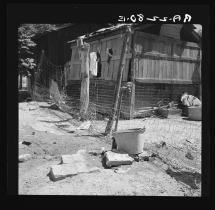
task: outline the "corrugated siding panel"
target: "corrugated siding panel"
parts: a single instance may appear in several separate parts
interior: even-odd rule
[[[158,101],[162,100],[167,98],[177,103],[180,98],[181,94],[185,91],[186,91],[190,94],[196,96],[198,96],[199,87],[198,85],[188,84],[154,84],[140,83],[136,82],[135,89],[135,110],[137,111],[143,109],[145,108],[143,107],[151,107],[156,106]]]
[[[113,81],[109,81],[92,79],[90,81],[90,92],[89,90],[90,103],[95,104],[96,106],[96,110],[99,112],[104,113],[108,113],[112,110],[114,93],[115,89],[115,84]],[[73,104],[77,103],[77,108],[79,108],[80,91],[81,87],[81,83],[80,81],[76,81],[72,80],[74,81],[69,81],[69,82],[66,88],[67,94],[67,95],[73,99],[75,103]],[[129,103],[129,98],[130,96],[128,92],[126,92],[123,94],[121,110],[122,112],[127,114],[128,117],[130,108]]]

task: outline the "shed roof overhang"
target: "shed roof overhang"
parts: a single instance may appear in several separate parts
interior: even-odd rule
[[[78,37],[76,38],[81,38],[86,41],[92,41],[98,39],[99,39],[103,36],[107,36],[110,35],[115,32],[120,32],[118,31],[124,32],[128,26],[132,27],[133,30],[142,30],[146,28],[152,27],[155,25],[153,24],[121,24],[117,24],[117,25],[105,28],[102,28],[89,34],[86,34]],[[69,41],[66,43],[70,44],[74,44],[76,43],[76,39]]]
[[[163,24],[117,24],[117,25],[105,28],[102,28],[89,34],[86,34],[78,37],[76,38],[81,38],[85,41],[92,41],[100,38],[103,36],[107,36],[113,33],[114,32],[120,31],[124,31],[128,25],[129,26],[130,26],[134,29],[132,30],[140,31],[148,28],[153,27],[160,25],[160,26]],[[193,24],[183,24],[183,28],[189,36],[189,40],[190,38],[193,42],[200,43],[201,39],[201,38],[195,30],[194,31],[195,27]],[[72,45],[76,43],[76,39],[72,40],[67,42],[67,43]]]

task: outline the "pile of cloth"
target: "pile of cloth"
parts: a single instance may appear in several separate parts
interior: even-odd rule
[[[196,97],[192,95],[189,95],[189,94],[185,92],[185,94],[184,92],[181,98],[181,101],[183,105],[188,107],[193,106],[201,106],[202,104],[200,100]]]

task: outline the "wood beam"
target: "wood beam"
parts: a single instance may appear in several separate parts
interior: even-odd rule
[[[123,42],[123,46],[122,48],[120,60],[118,72],[117,79],[116,88],[115,86],[114,102],[112,110],[112,114],[111,114],[108,122],[106,128],[105,133],[111,135],[112,133],[112,129],[113,123],[115,119],[118,106],[120,93],[121,89],[122,80],[126,62],[126,55],[130,47],[131,41],[131,29],[132,28],[128,27],[125,34]]]

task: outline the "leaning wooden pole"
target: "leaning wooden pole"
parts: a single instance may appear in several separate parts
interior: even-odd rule
[[[119,100],[120,93],[121,89],[122,78],[125,67],[126,61],[126,55],[129,49],[131,41],[131,29],[129,26],[126,31],[123,43],[123,45],[121,53],[119,66],[117,78],[114,97],[114,102],[111,115],[110,116],[109,120],[107,124],[106,129],[105,131],[106,135],[111,135],[112,131],[113,123],[115,119],[117,111]]]

